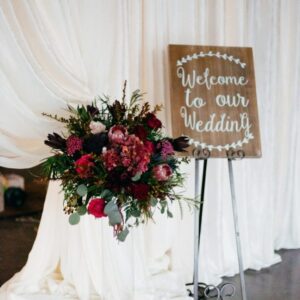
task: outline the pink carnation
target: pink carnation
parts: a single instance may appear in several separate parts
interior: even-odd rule
[[[66,142],[67,147],[67,151],[68,155],[72,155],[77,151],[83,150],[82,149],[83,141],[78,137],[74,135],[70,135],[72,136],[69,136]]]

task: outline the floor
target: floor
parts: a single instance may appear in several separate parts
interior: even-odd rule
[[[282,258],[282,262],[271,267],[260,271],[246,271],[245,278],[248,300],[300,300],[300,250],[282,250],[278,252]],[[235,276],[234,278],[227,278],[226,281],[234,283],[237,287],[236,296],[223,299],[242,300],[240,289],[240,283],[239,276]]]
[[[282,250],[278,252],[282,257],[283,262],[258,272],[254,271],[246,271],[245,276],[248,300],[300,300],[300,250]],[[0,285],[10,278],[15,273],[20,270],[25,263],[29,252],[36,235],[40,214],[27,217],[20,217],[16,219],[10,218],[0,219]],[[239,275],[232,278],[226,278],[226,282],[231,282],[235,284],[236,288],[236,295],[232,297],[225,297],[221,300],[242,300],[239,288]]]
[[[38,225],[39,219],[39,215],[34,215],[29,217],[20,217],[15,219],[9,218],[0,219],[0,286],[17,272],[23,267],[27,260],[28,254],[30,251],[37,232]]]
[[[33,168],[20,170],[12,169],[0,168],[0,173],[5,174],[17,174],[23,176],[25,179],[25,190],[27,195],[26,200],[23,206],[16,208],[6,206],[4,212],[0,212],[0,286],[22,268],[26,261],[36,235],[40,217],[43,207],[47,187],[47,183],[42,178],[42,174],[41,165]]]

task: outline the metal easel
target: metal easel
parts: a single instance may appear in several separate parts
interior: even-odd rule
[[[230,283],[225,283],[218,286],[210,285],[203,283],[199,283],[198,277],[199,255],[200,241],[204,200],[205,192],[205,188],[208,158],[210,157],[210,151],[207,149],[195,148],[193,152],[193,156],[195,159],[195,196],[200,198],[200,208],[195,207],[194,216],[194,267],[193,282],[186,285],[193,285],[193,293],[189,290],[190,294],[194,300],[205,299],[211,299],[224,300],[235,295],[236,289],[234,285]],[[235,160],[244,158],[245,154],[242,150],[238,150],[230,149],[227,153],[229,175],[231,194],[233,217],[236,242],[238,262],[239,266],[239,272],[241,284],[242,300],[247,300],[243,264],[241,244],[237,208],[233,172],[232,161]],[[201,159],[203,162],[202,176],[201,187],[200,184],[200,163]]]

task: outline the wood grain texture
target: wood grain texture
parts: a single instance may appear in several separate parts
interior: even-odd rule
[[[230,148],[245,151],[245,157],[261,157],[261,149],[254,69],[252,48],[204,46],[176,45],[169,45],[170,82],[171,94],[172,128],[173,136],[188,135],[194,142],[188,154],[197,146],[211,150],[211,157],[219,158],[226,157],[226,151]]]

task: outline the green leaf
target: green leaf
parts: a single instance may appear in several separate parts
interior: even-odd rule
[[[77,209],[77,213],[81,216],[86,214],[87,212],[86,206],[83,205],[83,206],[78,207]]]
[[[110,190],[106,189],[104,190],[103,190],[100,196],[102,198],[104,198],[110,201],[113,196],[113,194]]]
[[[71,225],[75,225],[79,223],[80,221],[80,216],[79,214],[75,212],[76,213],[71,214],[69,217],[69,222]]]
[[[87,185],[81,184],[77,187],[77,194],[82,197],[86,195],[87,195],[88,191],[87,187],[85,186]]]
[[[153,207],[155,207],[157,205],[158,201],[156,198],[152,197],[150,201],[150,205]]]
[[[137,218],[140,217],[141,213],[139,210],[131,210],[131,214],[132,216]]]
[[[113,225],[121,224],[122,222],[122,217],[118,207],[115,202],[116,201],[112,200],[110,202],[106,204],[104,211],[104,213],[108,216],[110,225],[115,226]]]
[[[135,176],[130,179],[135,182],[136,181],[140,180],[142,173],[141,172],[137,172]]]
[[[119,224],[123,223],[122,222],[122,217],[119,211],[115,211],[111,213],[108,216],[109,220],[109,224],[113,226]]]
[[[119,241],[124,242],[126,238],[129,233],[129,231],[127,227],[124,229],[124,230],[119,233],[118,232],[117,238]]]
[[[104,209],[104,213],[107,215],[108,215],[114,212],[115,211],[119,211],[118,207],[115,202],[116,201],[112,200],[106,204]]]
[[[164,213],[167,206],[167,201],[160,201],[161,207],[161,213],[163,214]]]
[[[172,215],[171,211],[167,210],[167,215],[169,218],[173,218],[173,213]]]

